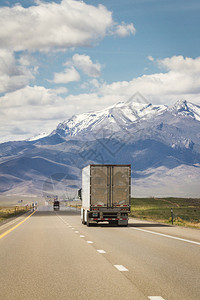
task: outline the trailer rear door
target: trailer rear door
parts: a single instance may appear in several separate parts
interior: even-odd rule
[[[130,197],[130,167],[128,166],[116,166],[112,167],[112,206],[123,205],[129,205]]]
[[[91,204],[94,206],[99,206],[114,207],[118,206],[129,205],[130,197],[130,165],[91,165]]]
[[[94,206],[107,206],[107,201],[108,197],[109,187],[107,184],[107,166],[91,166],[91,204]]]

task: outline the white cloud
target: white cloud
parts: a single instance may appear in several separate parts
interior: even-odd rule
[[[94,78],[92,79],[91,79],[82,83],[80,87],[83,89],[87,89],[91,91],[89,92],[97,92],[97,94],[99,90],[102,85],[103,81],[104,80],[100,80],[100,81],[95,78]]]
[[[170,58],[166,58],[162,60],[159,60],[157,61],[159,66],[170,71],[178,72],[179,73],[184,73],[186,76],[188,73],[193,75],[198,74],[199,76],[200,72],[200,57],[198,57],[195,59],[188,57],[184,58],[183,56],[174,56]]]
[[[114,34],[120,37],[125,37],[132,34],[133,35],[135,35],[136,31],[136,30],[133,24],[132,23],[130,24],[125,24],[123,21],[122,24],[118,24],[116,27],[115,32],[114,30]]]
[[[93,63],[90,57],[91,56],[85,55],[76,54],[72,57],[72,61],[67,61],[64,65],[69,67],[67,68],[66,68],[64,72],[58,73],[54,73],[54,77],[53,82],[57,84],[66,84],[70,82],[79,81],[80,79],[80,75],[76,69],[76,68],[79,69],[88,76],[91,77],[98,77],[101,75],[101,71],[102,65],[97,62],[98,63]],[[81,85],[84,86],[84,84]]]
[[[28,138],[42,132],[46,131],[53,130],[58,123],[63,119],[68,116],[67,104],[65,106],[65,100],[57,94],[56,90],[49,89],[39,86],[29,87],[31,86],[27,86],[23,88],[16,91],[12,92],[6,94],[0,98],[0,126],[1,138],[0,142],[4,141],[13,140],[20,140]]]
[[[17,60],[12,52],[8,50],[0,49],[0,93],[3,93],[19,89],[27,85],[30,81],[34,79],[34,75],[37,71],[37,67],[31,67],[31,63],[24,57],[26,56],[22,56]]]
[[[148,58],[148,60],[153,62],[154,60],[155,59],[151,56],[146,57]]]
[[[65,87],[60,87],[55,89],[51,89],[48,91],[52,91],[50,92],[57,94],[55,95],[64,94],[68,93],[68,89]]]
[[[93,79],[90,81],[90,85],[91,83],[95,88],[99,88],[100,87],[100,83],[97,79]]]
[[[82,70],[85,74],[91,77],[99,77],[101,74],[101,64],[97,63],[93,63],[90,57],[91,56],[85,55],[75,54],[72,59],[72,61],[75,67]]]
[[[83,1],[67,0],[62,0],[60,3],[50,2],[35,1],[36,5],[25,8],[18,4],[12,7],[0,7],[0,43],[3,47],[15,50],[15,51],[28,50],[36,50],[47,51],[53,48],[60,49],[60,50],[69,48],[82,46],[86,47],[94,45],[96,42],[102,39],[109,33],[114,33],[119,36],[123,37],[131,34],[135,34],[135,29],[132,23],[128,24],[122,23],[121,25],[114,22],[112,18],[112,12],[107,10],[107,8],[101,4],[97,7],[87,4]]]
[[[68,49],[73,49],[77,47],[88,47],[95,46],[97,42],[104,38],[106,35],[115,34],[122,37],[129,34],[132,34],[135,30],[133,24],[127,24],[123,23],[119,25],[113,21],[112,12],[102,5],[95,6],[87,4],[83,1],[67,0],[62,0],[58,3],[52,1],[48,2],[37,0],[33,6],[28,7],[24,7],[19,3],[12,7],[4,6],[0,6],[0,93],[5,93],[22,88],[30,84],[30,81],[34,79],[38,69],[35,62],[30,61],[30,55],[24,54],[17,58],[19,53],[15,55],[16,52],[28,53],[36,51],[46,51],[57,50],[64,51]],[[74,64],[86,74],[91,77],[99,77],[100,75],[102,66],[97,62],[93,63],[88,55],[74,56]],[[55,73],[54,79],[56,83],[66,83],[72,81],[78,81],[80,78],[78,73],[75,69],[71,68],[62,73]]]
[[[70,82],[78,81],[80,80],[80,76],[76,69],[73,67],[69,68],[68,68],[62,73],[54,73],[54,77],[53,82],[57,84],[66,84]]]
[[[73,47],[78,47],[82,46],[87,47],[92,45],[105,36],[113,24],[112,13],[106,9],[102,4],[97,7],[87,4],[82,1],[68,0],[63,0],[59,3],[51,2],[46,2],[37,1],[37,5],[25,8],[18,4],[12,7],[0,7],[0,45],[6,48],[12,49],[16,51],[27,50],[40,50],[45,51],[53,48],[60,49],[65,49]]]
[[[190,58],[184,58],[181,56],[175,56],[170,58],[166,58],[162,60],[156,60],[157,64],[161,67],[168,72],[162,73],[157,73],[149,75],[144,75],[140,77],[132,79],[131,81],[125,81],[115,82],[109,85],[104,83],[101,89],[102,95],[107,94],[119,96],[123,99],[127,99],[137,92],[139,92],[145,96],[150,102],[154,102],[167,104],[171,104],[175,101],[182,99],[188,99],[189,101],[193,101],[200,104],[200,56],[194,59]]]
[[[8,93],[1,97],[0,105],[1,111],[5,110],[6,111],[9,109],[13,109],[13,114],[17,113],[16,114],[17,118],[22,119],[26,119],[30,118],[25,114],[27,113],[26,109],[27,105],[30,109],[30,107],[35,107],[39,106],[39,107],[43,108],[47,105],[55,105],[56,103],[55,90],[49,90],[41,86],[37,86],[31,87],[32,86],[27,86],[23,88],[13,92]],[[30,111],[28,115],[33,114],[33,111]],[[12,115],[10,119],[11,121],[13,116]],[[37,114],[35,117],[38,118]]]

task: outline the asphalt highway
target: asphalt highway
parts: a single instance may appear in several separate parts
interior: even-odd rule
[[[51,207],[45,206],[40,208],[32,214],[27,214],[13,221],[0,226],[0,299],[4,300],[31,299],[44,300],[48,299],[67,300],[85,299],[90,300],[96,299],[165,300],[200,300],[200,230],[182,228],[131,219],[128,227],[118,227],[105,224],[89,227],[82,225],[80,219],[80,212],[72,208],[63,208],[59,211],[53,211]]]

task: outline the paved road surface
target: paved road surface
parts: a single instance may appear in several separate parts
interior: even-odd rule
[[[163,300],[200,300],[200,230],[180,228],[144,222],[135,219],[130,221],[129,227],[117,227],[106,225],[99,225],[95,227],[88,227],[81,224],[79,212],[70,208],[55,212],[50,207],[42,207],[27,219],[25,215],[11,224],[8,223],[0,227],[0,299],[5,300],[29,299],[44,300],[48,299],[67,300],[85,299],[89,300],[98,299]]]

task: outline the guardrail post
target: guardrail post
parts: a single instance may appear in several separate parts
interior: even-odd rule
[[[173,212],[173,208],[171,208],[171,216],[172,226],[173,224],[173,220],[174,216]]]

